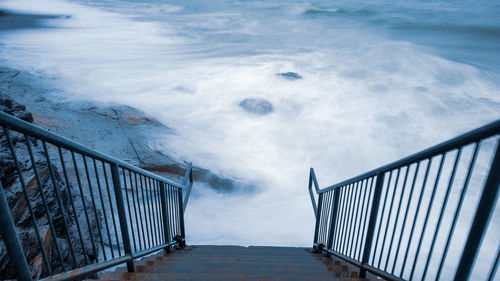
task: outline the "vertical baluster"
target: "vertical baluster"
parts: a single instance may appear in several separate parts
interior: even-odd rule
[[[338,196],[338,200],[337,215],[335,226],[336,224],[336,226],[334,230],[333,237],[332,248],[334,251],[338,251],[337,244],[338,246],[339,235],[341,227],[342,215],[342,206],[343,208],[342,201],[342,191],[343,191],[342,187],[337,187],[336,190],[336,195]]]
[[[342,235],[342,240],[343,242],[340,251],[342,254],[346,255],[346,243],[348,239],[349,219],[352,206],[353,196],[353,184],[350,184],[348,188],[347,187],[348,193],[348,202],[346,208],[345,218],[343,223],[345,226],[345,228]]]
[[[132,177],[132,173],[129,169],[128,171],[130,184],[131,186],[131,190],[132,202],[134,211],[136,230],[137,228],[137,233],[139,248],[140,250],[144,249],[142,247],[141,234],[140,236],[141,232],[139,230],[139,225],[140,225],[138,216],[136,203],[138,202],[138,198],[136,198],[136,195],[134,191],[134,182]],[[135,182],[136,184],[138,183],[136,182]],[[136,188],[137,190],[137,185]]]
[[[179,190],[182,192],[182,189],[178,188],[175,188],[174,197],[173,195],[174,201],[174,207],[175,205],[174,212],[176,219],[177,217],[178,223],[176,226],[176,231],[179,233],[181,233],[180,217],[179,210],[179,204],[178,200],[179,198],[177,195],[177,194]]]
[[[145,188],[143,178],[141,174],[139,174],[139,181],[141,185],[141,188],[142,204],[143,202],[142,207],[144,213],[144,217],[143,219],[145,223],[146,227],[147,241],[147,246],[145,247],[151,247],[150,232],[150,225],[148,221],[147,207],[146,199],[144,195],[144,192]]]
[[[365,179],[363,179],[359,181],[358,195],[356,211],[354,225],[354,229],[352,241],[351,248],[350,256],[354,259],[356,258],[356,253],[358,249],[359,240],[359,236],[361,231],[361,224],[363,213],[362,215],[363,205],[364,201],[363,194],[365,190]]]
[[[131,212],[129,196],[128,193],[129,193],[126,178],[126,170],[123,168],[122,167],[123,187],[124,191],[126,196],[125,197],[127,204],[128,215],[130,226],[130,231],[132,234],[132,242],[133,240],[134,251],[137,252],[137,243],[135,238],[135,234],[136,232],[134,229],[134,225],[132,219],[133,217]],[[130,185],[132,185],[132,184],[130,181]]]
[[[384,233],[384,237],[383,235],[381,250],[377,267],[380,268],[381,261],[383,256],[387,234],[389,231],[389,227],[391,219],[391,216],[393,208],[394,199],[395,199],[401,170],[401,167],[397,169],[397,173],[395,182],[391,198],[391,202],[389,206],[387,220],[386,227]],[[390,181],[389,179],[388,188],[388,193],[389,191],[390,185]],[[388,257],[390,254],[390,252],[388,252]]]
[[[487,281],[491,281],[495,278],[499,263],[500,257],[500,244],[497,249],[497,254],[495,259],[492,264],[488,277]]]
[[[106,209],[103,198],[101,184],[98,171],[96,162],[95,158],[92,158],[93,165],[98,188],[98,192],[101,204],[101,206],[103,213],[107,234],[109,241],[109,246],[111,251],[111,255],[113,259],[115,257],[114,252],[112,248],[112,242],[108,221],[106,211]]]
[[[182,243],[181,243],[180,247],[185,247],[186,243],[185,239],[186,239],[185,235],[184,216],[183,198],[182,195],[182,189],[179,188],[177,192],[178,194],[178,205],[179,223],[180,231],[182,239]]]
[[[137,173],[134,172],[134,178],[136,190],[137,205],[139,216],[141,228],[141,233],[143,238],[143,242],[144,248],[141,249],[146,249],[147,245],[146,244],[146,237],[144,229],[144,219],[142,214],[140,201],[139,198],[140,196],[139,191],[139,187],[138,182],[139,184],[137,177]],[[141,185],[141,192],[142,190],[142,183]]]
[[[401,270],[399,274],[401,278],[403,275],[411,244],[419,213],[420,207],[425,190],[430,168],[431,167],[433,158],[428,159],[428,163],[424,177],[424,178],[421,190],[416,208],[416,211],[412,226],[410,232],[408,243],[405,253]]]
[[[164,237],[163,228],[163,221],[161,215],[161,206],[159,200],[160,193],[159,190],[159,181],[155,180],[153,180],[153,182],[155,190],[154,194],[156,211],[158,222],[158,230],[159,238],[158,236],[159,242],[159,244],[163,244],[164,242],[162,238]]]
[[[325,192],[325,194],[323,200],[323,206],[321,214],[321,220],[320,225],[321,225],[318,237],[318,241],[324,244],[323,241],[327,242],[326,241],[325,237],[325,233],[327,230],[328,225],[327,223],[329,211],[330,203],[330,192]]]
[[[111,171],[114,190],[117,208],[120,226],[124,248],[125,255],[131,256],[132,254],[130,239],[127,222],[125,209],[121,186],[119,171],[119,166],[115,163],[111,163]],[[133,260],[127,262],[127,268],[128,272],[134,272],[134,264]]]
[[[157,180],[153,180],[154,192],[153,192],[155,211],[157,219],[158,231],[158,245],[163,244],[162,241],[163,234],[162,229],[162,222],[161,213],[159,209],[159,202],[158,198],[159,194],[158,182]]]
[[[50,263],[47,255],[43,247],[43,243],[40,232],[38,226],[38,222],[35,216],[32,204],[30,200],[26,185],[24,179],[23,175],[21,171],[19,163],[10,134],[9,130],[7,128],[3,127],[7,141],[9,149],[11,153],[19,178],[22,187],[23,193],[24,198],[27,204],[35,233],[42,256],[43,261],[46,269],[49,275],[51,275],[52,271]]]
[[[151,178],[148,178],[149,186],[150,201],[151,210],[153,221],[153,226],[154,234],[153,239],[156,243],[156,245],[159,245],[158,236],[158,223],[157,219],[156,212],[154,197],[154,186],[152,183],[152,182]]]
[[[359,191],[363,193],[364,194],[360,195],[362,199],[360,206],[359,222],[357,227],[358,229],[358,233],[356,238],[354,256],[353,254],[353,259],[357,259],[357,257],[359,250],[359,243],[360,237],[362,233],[362,229],[361,229],[364,218],[363,212],[365,208],[366,190],[367,192],[368,183],[368,179],[363,179],[361,187],[362,191]]]
[[[38,170],[36,166],[36,162],[34,156],[31,145],[31,137],[25,134],[25,143],[27,147],[33,170],[37,184],[39,192],[41,196],[44,207],[49,224],[50,229],[55,238],[56,233],[52,217],[48,208],[48,203],[44,192],[42,186],[42,182],[39,176]],[[64,259],[58,243],[56,238],[54,239],[54,243],[56,250],[57,255],[61,266],[64,272],[66,269],[64,263]]]
[[[175,187],[171,186],[170,185],[169,191],[170,197],[168,201],[170,206],[170,212],[172,220],[171,221],[171,226],[172,232],[171,230],[172,238],[171,236],[172,239],[178,234],[177,229],[178,220],[176,216],[175,215],[175,203],[174,198],[175,192],[174,194]]]
[[[387,271],[387,269],[389,262],[391,254],[391,251],[398,223],[398,221],[402,204],[402,202],[404,198],[405,189],[408,177],[410,166],[411,165],[407,166],[406,165],[406,169],[400,196],[396,213],[396,216],[392,233],[389,245],[388,253],[384,269],[384,271]],[[399,238],[402,239],[402,237]]]
[[[437,237],[439,232],[440,226],[444,213],[446,209],[448,200],[450,193],[455,177],[457,167],[460,160],[460,157],[462,152],[462,148],[460,148],[457,153],[454,163],[454,164],[450,177],[448,185],[442,205],[440,207],[441,209],[436,228],[433,237],[427,258],[426,263],[423,274],[421,278],[421,280],[425,280],[425,279],[429,265],[432,255],[436,240]]]
[[[331,217],[330,222],[330,230],[328,236],[327,249],[332,249],[332,245],[334,237],[334,234],[337,223],[337,217],[339,201],[339,191],[336,187],[333,191],[333,204]]]
[[[112,216],[113,228],[114,226],[115,231],[116,245],[117,243],[118,253],[120,257],[121,255],[121,249],[119,241],[118,233],[118,229],[116,223],[115,214],[112,201],[111,195],[111,191],[109,186],[109,182],[106,170],[105,162],[101,161],[102,166],[104,175],[106,188],[108,193],[108,200],[110,205],[110,209]],[[111,248],[113,247],[112,242],[110,242]]]
[[[349,239],[349,252],[348,256],[352,258],[352,254],[354,243],[354,239],[356,235],[356,227],[358,218],[359,202],[359,197],[361,193],[359,190],[361,190],[362,181],[358,181],[355,185],[355,193],[354,208],[352,209],[353,215],[351,219],[350,225],[350,229],[352,226],[352,231],[350,232]]]
[[[156,184],[156,190],[157,190],[156,194],[156,198],[158,213],[158,218],[160,221],[160,233],[161,231],[160,243],[165,243],[168,242],[164,240],[165,236],[165,225],[163,225],[163,221],[161,205],[161,200],[160,185],[161,181],[157,179]]]
[[[472,268],[481,247],[480,246],[487,228],[487,226],[492,215],[493,209],[496,202],[500,183],[500,142],[497,142],[497,145],[494,158],[489,171],[474,217],[462,255],[454,280],[457,281],[465,281],[469,279]]]
[[[316,216],[315,232],[314,234],[313,245],[317,243],[318,243],[318,237],[319,233],[321,216],[320,217],[322,207],[323,195],[325,193],[320,193],[318,197],[318,204]]]
[[[365,237],[364,249],[361,264],[364,265],[368,263],[371,251],[371,248],[375,231],[375,226],[377,219],[378,212],[383,186],[384,179],[385,173],[378,173],[374,192],[373,201],[371,209],[366,238]],[[366,270],[362,269],[360,271],[360,278],[366,278]]]
[[[374,267],[375,267],[375,261],[377,252],[381,229],[382,229],[384,217],[385,215],[385,209],[389,192],[390,192],[390,185],[392,177],[393,171],[392,169],[389,174],[389,177],[386,189],[385,190],[385,195],[383,201],[382,209],[380,213],[380,220],[378,225],[378,229],[375,240],[375,245],[373,253],[373,258],[371,262],[372,262]]]
[[[450,244],[458,218],[460,212],[464,197],[467,191],[468,187],[473,171],[480,147],[480,142],[474,144],[474,151],[470,161],[465,180],[461,190],[457,205],[448,235],[444,249],[438,269],[435,280],[439,280],[447,254]]]
[[[339,224],[338,235],[335,236],[341,239],[336,239],[336,243],[335,247],[337,250],[337,252],[341,253],[341,247],[343,240],[343,234],[345,226],[344,219],[345,221],[346,211],[346,206],[348,197],[347,196],[348,189],[347,186],[340,186],[342,187],[338,187],[340,193],[339,193],[341,200],[341,210],[338,222],[341,224]]]
[[[93,209],[97,223],[97,228],[104,257],[104,260],[107,260],[107,257],[104,244],[103,241],[103,237],[101,229],[101,223],[99,219],[98,212],[96,206],[92,185],[87,162],[86,157],[86,156],[82,154],[83,164],[84,162],[84,167],[87,179],[89,189],[90,193],[91,201]]]
[[[23,249],[21,245],[17,231],[12,216],[2,184],[0,183],[0,225],[3,227],[0,227],[0,234],[6,246],[9,258],[16,272],[18,280],[25,281],[32,281],[31,273],[26,260]]]
[[[428,221],[432,208],[433,203],[435,196],[435,194],[439,185],[440,176],[441,174],[443,165],[447,155],[446,153],[442,155],[437,174],[435,181],[434,187],[431,194],[430,200],[428,206],[426,215],[424,220],[424,224],[419,238],[419,241],[413,264],[411,271],[409,280],[413,280],[413,276],[415,272],[415,268],[418,260],[418,256],[420,252],[421,246],[427,225]]]
[[[394,257],[394,261],[393,266],[391,270],[391,274],[395,273],[394,272],[397,261],[397,259],[399,252],[402,240],[403,240],[403,236],[406,225],[406,223],[411,205],[413,192],[414,192],[414,188],[416,184],[416,181],[418,176],[420,165],[420,160],[417,164],[412,182],[412,186],[411,186],[409,195],[408,199],[408,203],[406,208],[405,213],[402,224],[402,230],[401,228],[400,238],[397,245],[396,252]]]
[[[373,200],[373,196],[374,192],[371,192],[374,190],[375,180],[374,182],[374,177],[371,177],[370,180],[370,185],[369,183],[370,188],[368,192],[368,195],[364,217],[363,227],[361,241],[360,247],[357,260],[361,261],[362,256],[361,255],[363,254],[365,237],[366,237],[365,229],[367,229],[367,225],[369,222],[369,211],[371,210],[370,205],[371,207],[370,202],[374,201]]]
[[[85,252],[84,240],[83,237],[80,224],[78,219],[77,218],[77,213],[74,202],[72,194],[70,190],[70,185],[66,168],[65,162],[62,151],[61,147],[58,146],[58,151],[62,169],[63,170],[63,174],[67,188],[67,192],[71,206],[73,211],[75,223],[76,223],[77,229],[82,250],[82,255],[84,256],[87,263],[89,262],[88,256]]]
[[[163,224],[164,232],[164,243],[169,243],[169,223],[167,209],[167,204],[166,199],[167,201],[165,189],[165,184],[164,182],[160,182],[160,199],[162,215]],[[170,247],[165,247],[165,251],[168,255],[170,252]]]
[[[49,171],[50,177],[53,187],[54,192],[56,196],[56,200],[61,213],[63,218],[63,224],[66,235],[67,241],[70,249],[70,253],[73,263],[73,268],[77,268],[75,253],[74,254],[73,244],[72,244],[68,225],[68,221],[65,209],[64,209],[59,190],[57,186],[54,173],[50,159],[45,141],[42,141],[42,146],[44,151],[44,155],[46,159]]]

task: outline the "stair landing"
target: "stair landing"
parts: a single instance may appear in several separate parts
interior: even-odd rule
[[[344,281],[367,280],[378,280],[373,275],[369,275],[367,279],[358,278],[358,268],[334,257],[329,258],[324,255],[314,254],[310,248],[278,247],[261,247],[253,246],[249,247],[231,246],[188,246],[183,249],[173,250],[171,254],[160,253],[135,261],[135,273],[126,272],[126,267],[119,267],[113,272],[102,272],[99,280],[142,280],[146,281],[167,280],[274,280],[340,280]]]

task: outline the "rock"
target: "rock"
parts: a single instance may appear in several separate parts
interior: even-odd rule
[[[22,185],[9,148],[5,132],[0,130],[0,177],[27,260],[34,278],[47,276],[41,257],[41,247],[47,250],[53,273],[63,272],[55,247],[55,240],[60,248],[64,266],[66,270],[72,269],[74,264],[70,250],[70,243],[75,252],[75,263],[77,267],[85,266],[100,254],[93,251],[91,234],[97,239],[100,218],[102,213],[93,214],[91,199],[85,194],[83,200],[72,182],[68,186],[61,175],[61,169],[53,164],[49,166],[45,158],[41,143],[34,140],[30,141],[40,182],[37,181],[26,147],[26,138],[21,134],[10,130],[10,134],[29,197],[29,202],[32,206],[42,240],[42,246],[36,236],[32,218],[23,191]],[[27,121],[32,122],[33,118],[29,112],[25,111],[25,107],[15,102],[7,96],[0,93],[0,109],[8,113]],[[0,239],[0,280],[16,278],[3,241]],[[55,234],[51,230],[40,190],[42,190],[46,200],[49,212],[53,221]],[[83,204],[84,200],[90,219],[90,227],[87,226]],[[78,237],[77,220],[80,225],[83,241]],[[65,228],[63,211],[67,219],[68,229]],[[59,206],[57,196],[61,197],[62,207]],[[50,172],[51,168],[54,175],[54,185]],[[72,208],[70,196],[75,204],[75,209]]]
[[[299,74],[295,72],[285,72],[283,73],[277,73],[276,75],[283,78],[290,80],[299,80],[304,78]]]
[[[242,100],[239,105],[246,110],[252,113],[261,114],[259,115],[264,115],[269,113],[272,112],[273,108],[272,104],[268,101],[264,99],[260,98],[249,98]]]
[[[0,111],[2,111],[28,122],[33,122],[33,118],[32,114],[26,111],[26,107],[17,103],[11,99],[6,95],[2,93],[0,93]]]

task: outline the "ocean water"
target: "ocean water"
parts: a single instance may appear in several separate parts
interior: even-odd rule
[[[186,213],[187,239],[193,244],[279,245],[311,246],[314,218],[307,191],[308,169],[314,166],[321,187],[326,186],[392,161],[499,118],[500,113],[500,2],[454,0],[442,1],[245,1],[241,0],[187,1],[121,1],[3,0],[0,8],[31,13],[71,16],[44,21],[46,27],[5,32],[0,37],[0,61],[17,68],[51,77],[60,90],[51,94],[54,98],[71,101],[89,100],[130,105],[153,115],[176,132],[151,145],[176,157],[245,183],[245,189],[231,193],[218,193],[201,184],[196,184]],[[245,111],[239,104],[247,98],[265,99],[272,104],[273,112],[263,115]],[[297,72],[303,79],[289,80],[275,74]],[[498,206],[494,221],[499,222]]]

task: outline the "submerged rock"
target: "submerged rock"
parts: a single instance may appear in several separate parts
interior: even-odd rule
[[[246,110],[252,113],[261,114],[259,115],[264,115],[269,113],[272,112],[273,108],[272,104],[268,101],[264,99],[258,98],[248,98],[244,100],[239,104],[239,105]]]
[[[295,72],[285,72],[283,73],[277,73],[276,75],[283,78],[290,80],[299,80],[303,78],[301,75]]]

